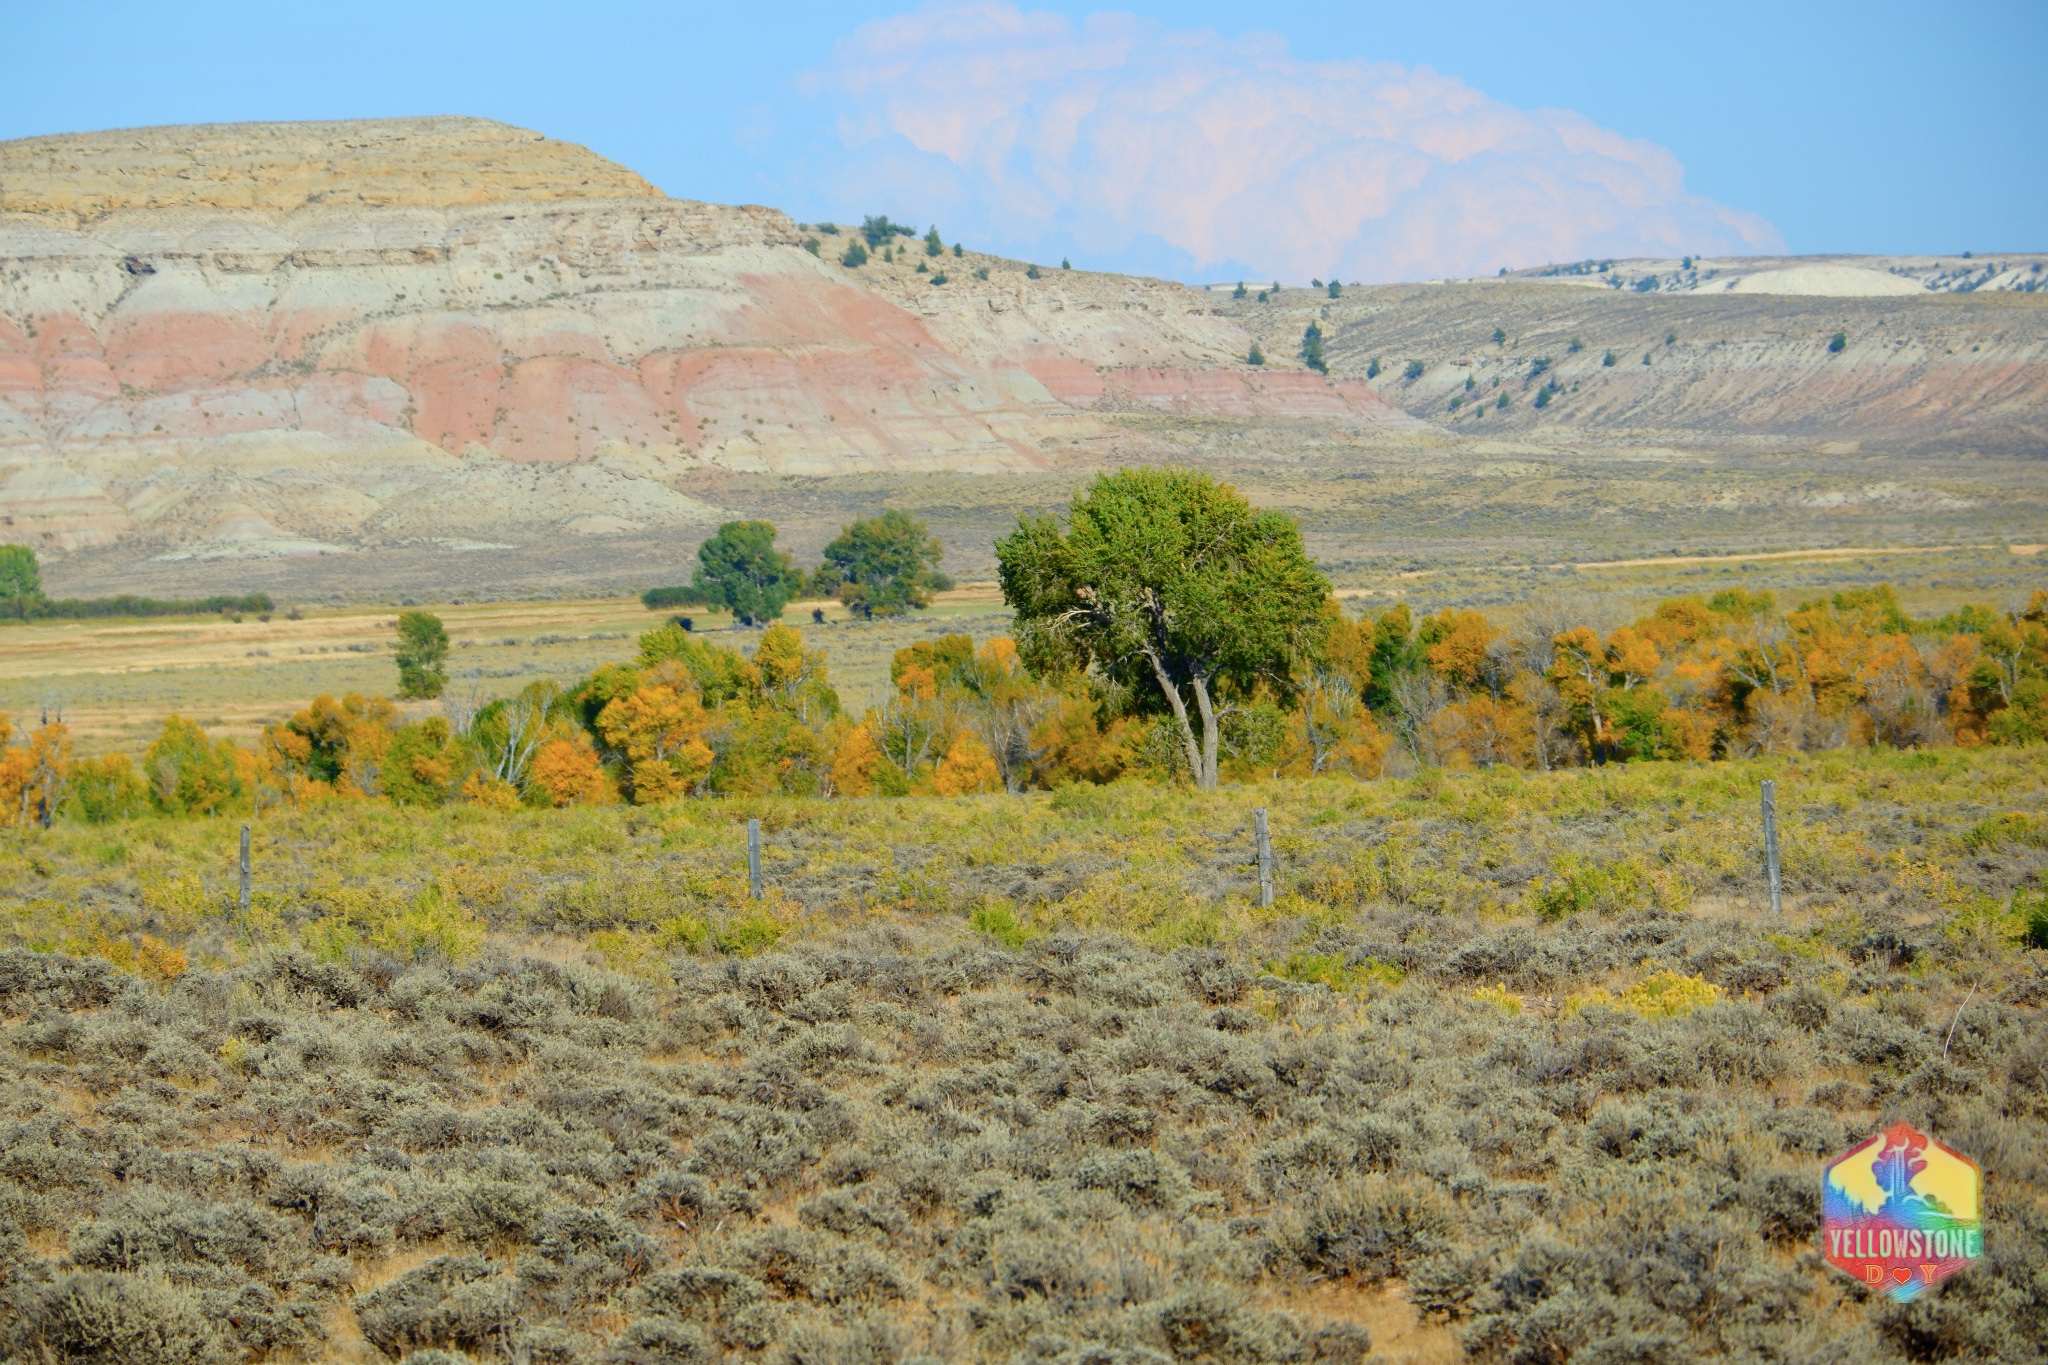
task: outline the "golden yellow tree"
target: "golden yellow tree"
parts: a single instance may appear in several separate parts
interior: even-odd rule
[[[597,717],[597,729],[607,745],[627,756],[635,804],[657,804],[688,793],[711,768],[715,755],[702,738],[711,720],[695,693],[656,682],[642,686],[607,703]]]
[[[934,779],[935,790],[942,796],[956,796],[1002,790],[1001,776],[994,758],[972,729],[961,728],[938,766]]]
[[[1444,708],[1433,720],[1440,751],[1448,755],[1453,765],[1489,769],[1497,766],[1528,767],[1535,761],[1535,718],[1528,707],[1512,700],[1499,701],[1483,691]]]
[[[873,796],[875,789],[874,774],[884,759],[872,733],[865,725],[849,725],[844,727],[833,745],[829,769],[832,794],[847,797]]]
[[[1429,666],[1439,676],[1456,686],[1468,689],[1479,687],[1484,680],[1496,632],[1483,614],[1468,610],[1448,610],[1434,622],[1442,632],[1437,641],[1428,648],[1426,655]]]

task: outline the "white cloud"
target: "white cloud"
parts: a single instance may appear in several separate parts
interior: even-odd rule
[[[861,26],[807,82],[833,109],[838,140],[823,191],[844,214],[886,206],[932,218],[978,245],[1049,259],[1070,250],[1085,264],[1156,270],[1192,278],[1331,276],[1370,281],[1456,276],[1596,256],[1759,253],[1783,250],[1781,236],[1765,219],[1685,193],[1682,168],[1671,152],[1560,110],[1518,110],[1432,70],[1361,61],[1301,62],[1269,34],[1226,39],[1208,30],[1175,30],[1133,15],[1100,13],[1079,21],[1000,3],[941,4]]]

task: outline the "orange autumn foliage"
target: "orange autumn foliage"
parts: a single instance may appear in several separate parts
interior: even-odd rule
[[[934,778],[934,785],[939,796],[954,796],[1001,791],[1003,786],[996,762],[986,747],[972,731],[964,728],[958,732],[939,765]]]
[[[598,733],[610,747],[624,753],[629,763],[633,799],[636,804],[657,804],[687,794],[712,765],[715,755],[701,737],[711,722],[696,693],[660,683],[649,683],[607,703],[597,718]]]
[[[580,733],[574,737],[555,738],[543,743],[535,754],[529,776],[530,784],[545,794],[550,804],[559,807],[575,804],[608,804],[614,795],[595,750]]]

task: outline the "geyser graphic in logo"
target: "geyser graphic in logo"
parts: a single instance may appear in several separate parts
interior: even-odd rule
[[[1983,1255],[1980,1206],[1981,1172],[1973,1161],[1901,1122],[1852,1149],[1825,1169],[1823,1230],[1829,1262],[1898,1302],[1910,1301]]]

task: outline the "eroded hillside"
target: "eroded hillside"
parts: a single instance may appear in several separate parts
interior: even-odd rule
[[[1702,447],[1848,444],[1886,451],[2037,453],[2048,448],[2048,300],[2028,291],[1937,292],[1906,284],[1911,293],[1850,295],[1583,288],[1551,280],[1515,280],[1346,288],[1335,301],[1320,291],[1285,290],[1269,301],[1227,299],[1230,316],[1258,333],[1268,351],[1296,346],[1310,320],[1323,329],[1333,374],[1371,378],[1374,389],[1412,415],[1469,436],[1508,433],[1558,441],[1617,438]],[[1902,277],[1859,268],[1828,267],[1896,282]],[[1812,288],[1851,288],[1822,276]],[[1539,409],[1537,391],[1558,385]]]
[[[1778,547],[1958,538],[2040,539],[2028,456],[2048,446],[2048,304],[1998,276],[1969,294],[1946,264],[1626,263],[1636,284],[1590,288],[1578,276],[1247,295],[1025,263],[896,236],[863,265],[845,264],[851,229],[797,224],[775,210],[677,201],[586,149],[480,119],[135,129],[0,143],[0,514],[9,538],[35,543],[63,591],[266,589],[294,596],[636,589],[672,573],[707,527],[730,514],[772,517],[808,555],[850,515],[885,502],[921,508],[954,548],[956,571],[986,573],[989,540],[1021,507],[1058,505],[1086,470],[1141,459],[1206,463],[1308,517],[1325,557],[1431,554],[1466,528],[1541,540],[1528,558],[1608,558],[1686,544]],[[1734,518],[1696,526],[1645,513],[1633,452],[1679,457],[1649,499],[1657,508],[1716,508]],[[1847,270],[1896,292],[1855,298],[1760,293]],[[1301,335],[1312,320],[1327,333],[1330,375],[1306,368]],[[1576,513],[1561,519],[1545,472],[1568,464]],[[1808,498],[1811,525],[1742,518]],[[1835,516],[1876,499],[1889,521]]]
[[[1040,466],[1046,448],[1105,437],[1088,412],[1124,406],[1415,424],[1360,384],[1330,384],[1303,371],[1260,377],[1228,364],[1249,339],[1202,294],[1165,283],[1053,271],[1033,280],[1019,263],[946,255],[947,283],[903,260],[855,270],[834,262],[780,212],[664,199],[636,176],[583,150],[479,120],[193,129],[39,139],[0,148],[0,257],[0,432],[9,465],[0,493],[18,534],[60,551],[121,542],[181,556],[316,553],[385,544],[467,545],[702,526],[721,510],[670,485],[709,469],[809,475],[885,470],[990,472]]]

